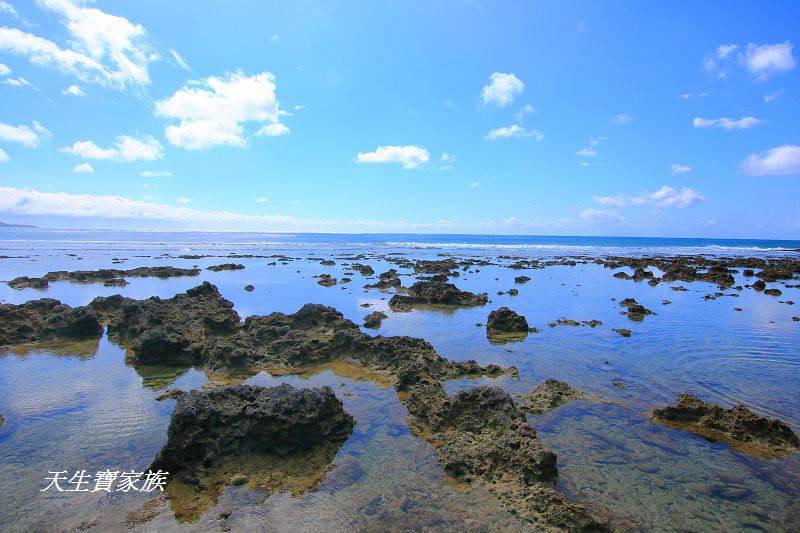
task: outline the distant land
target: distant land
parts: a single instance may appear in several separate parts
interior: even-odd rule
[[[10,224],[2,222],[0,222],[0,228],[38,228],[37,226],[20,224]]]

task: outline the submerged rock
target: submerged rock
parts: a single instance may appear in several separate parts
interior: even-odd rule
[[[95,313],[85,307],[73,308],[54,299],[47,298],[29,301],[21,305],[7,304],[0,304],[0,345],[8,345],[60,338],[71,339],[84,339],[99,338],[102,333],[102,328]]]
[[[358,272],[364,276],[373,276],[375,272],[372,266],[355,263],[351,265],[350,264],[350,268]]]
[[[755,414],[742,405],[738,405],[730,409],[724,409],[715,404],[702,402],[699,398],[690,394],[683,394],[677,397],[676,405],[653,411],[652,416],[655,421],[674,427],[695,433],[714,440],[721,440],[729,444],[732,449],[760,457],[770,457],[787,455],[793,453],[800,452],[800,440],[788,425],[779,420]]]
[[[623,328],[613,328],[613,331],[624,337],[630,337],[632,334],[631,330]]]
[[[372,329],[376,329],[380,328],[382,321],[388,317],[385,313],[379,311],[375,311],[365,316],[364,321],[364,327]]]
[[[543,530],[586,531],[610,531],[608,519],[599,511],[593,511],[581,505],[569,503],[555,486],[557,476],[556,455],[538,440],[524,413],[505,391],[496,387],[480,387],[460,392],[454,397],[447,396],[440,384],[421,383],[411,388],[405,402],[408,409],[410,422],[421,431],[436,449],[442,469],[450,476],[461,482],[484,487],[493,492],[507,509]]]
[[[409,288],[406,295],[394,295],[389,302],[389,306],[393,309],[400,307],[404,304],[409,307],[418,304],[439,304],[459,306],[474,306],[485,305],[488,301],[487,293],[477,294],[460,290],[454,284],[438,281],[418,281]]]
[[[523,396],[522,409],[527,412],[539,415],[554,409],[571,400],[580,398],[584,395],[579,391],[571,386],[567,383],[553,379],[548,379],[529,393]]]
[[[318,284],[324,287],[331,287],[337,285],[337,279],[332,277],[328,274],[321,274],[317,283]]]
[[[268,453],[282,455],[328,440],[343,441],[353,432],[354,420],[345,410],[331,388],[296,389],[288,384],[268,388],[245,385],[228,386],[192,391],[179,397],[168,428],[168,441],[149,468],[153,471],[160,469],[169,472],[172,477],[194,477],[199,471],[210,467],[228,457],[245,454]]]

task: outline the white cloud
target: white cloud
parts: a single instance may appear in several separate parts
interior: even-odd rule
[[[740,169],[743,174],[754,176],[769,176],[800,175],[800,146],[794,145],[783,145],[758,154],[753,154],[746,158],[741,165]]]
[[[579,218],[583,221],[591,224],[602,225],[618,224],[619,223],[624,222],[624,218],[618,212],[614,211],[599,210],[591,208],[587,208],[579,214]]]
[[[302,110],[306,107],[303,105],[301,105],[297,104],[299,105],[294,105],[293,108],[296,111]]]
[[[52,136],[49,131],[36,121],[32,121],[32,128],[24,125],[12,126],[4,123],[0,123],[0,141],[15,142],[22,144],[27,147],[36,147],[43,140],[48,139]]]
[[[617,114],[610,119],[613,123],[621,125],[627,124],[634,121],[634,117],[628,114]]]
[[[356,159],[357,163],[398,163],[402,164],[404,169],[412,169],[429,161],[430,157],[428,150],[418,146],[408,145],[403,146],[382,146],[377,148],[374,152],[362,153],[358,153]]]
[[[689,100],[687,99],[702,97],[707,96],[710,94],[707,92],[701,92],[699,93],[685,93],[681,94],[681,98],[685,100]]]
[[[85,97],[86,93],[77,85],[71,85],[62,91],[62,95],[67,95],[79,97]]]
[[[758,125],[765,121],[751,116],[747,116],[737,120],[726,117],[714,119],[707,119],[699,117],[694,118],[693,125],[696,128],[723,128],[727,130],[740,129],[749,129]]]
[[[538,141],[542,140],[544,136],[542,133],[534,129],[528,130],[518,125],[515,124],[510,126],[497,128],[490,130],[484,138],[487,140],[494,140],[502,138],[512,138],[531,137]]]
[[[502,108],[507,106],[513,102],[514,98],[524,90],[524,83],[512,73],[502,73],[496,72],[491,75],[489,84],[483,87],[482,92],[482,105],[486,106],[492,104]]]
[[[671,166],[672,174],[678,174],[691,172],[692,168],[691,166],[682,164],[672,164]]]
[[[6,162],[10,160],[10,156],[1,148],[0,149],[0,162]]]
[[[266,197],[260,196],[256,196],[255,198],[254,196],[254,201],[258,203],[265,203],[269,202],[269,199]]]
[[[763,98],[765,103],[769,103],[775,100],[780,97],[783,93],[783,88],[778,90],[771,93],[765,94]]]
[[[260,136],[270,136],[272,137],[279,136],[291,133],[290,129],[282,123],[272,123],[262,127],[256,131],[255,135]]]
[[[0,83],[11,86],[21,87],[26,86],[31,86],[31,83],[23,77],[19,77],[15,78],[8,78],[0,81]]]
[[[141,25],[132,23],[123,17],[111,15],[93,7],[85,7],[69,0],[39,0],[39,5],[62,16],[67,30],[71,37],[69,49],[64,49],[50,40],[13,28],[0,28],[0,49],[24,56],[34,65],[51,67],[85,81],[97,83],[120,89],[132,86],[141,87],[149,84],[148,64],[157,58],[146,41],[146,31]]]
[[[469,183],[469,186],[475,188],[480,186],[480,182],[473,182]]]
[[[112,160],[128,162],[140,160],[151,161],[162,158],[164,154],[162,145],[151,136],[145,135],[138,139],[130,136],[123,135],[116,138],[115,148],[101,148],[92,141],[78,141],[69,147],[63,147],[59,151],[86,159],[103,160]]]
[[[603,205],[624,206],[653,205],[659,207],[672,207],[687,208],[705,200],[701,194],[691,188],[683,187],[679,191],[671,187],[663,186],[655,192],[645,192],[633,195],[597,196],[593,197],[594,202]]]
[[[782,43],[757,45],[750,42],[743,49],[735,44],[720,45],[714,53],[707,55],[704,60],[704,68],[710,73],[719,78],[727,77],[730,67],[738,65],[745,69],[758,82],[763,81],[777,73],[788,72],[794,69],[797,63],[793,55],[793,46],[790,40]],[[742,50],[739,54],[734,54],[737,50]]]
[[[140,172],[140,175],[144,177],[168,177],[172,176],[170,171],[163,170],[165,171],[144,171]]]
[[[174,49],[170,49],[169,51],[174,60],[178,66],[187,72],[193,71],[184,58]]]
[[[191,198],[183,197],[178,197],[180,198],[176,198],[176,202],[182,204],[186,204],[191,202],[192,200]]]
[[[220,77],[211,76],[199,82],[192,82],[165,100],[156,102],[156,115],[179,120],[179,125],[169,125],[164,132],[172,144],[191,150],[204,149],[219,145],[244,147],[247,143],[243,124],[247,122],[278,124],[281,113],[275,91],[274,76],[268,71],[248,77],[239,71]]]
[[[273,34],[272,36],[271,34],[270,40],[269,38],[270,43],[275,43],[279,41],[280,39],[280,35],[278,34]]]
[[[449,154],[451,153],[443,152],[440,158],[440,161],[445,162],[451,162],[455,161],[456,157],[454,154]]]
[[[535,112],[535,108],[530,104],[527,104],[517,112],[514,116],[514,121],[521,123],[526,115],[530,114]]]
[[[0,63],[0,76],[6,76],[10,74],[11,73],[11,69],[6,65],[2,63]]]
[[[82,164],[77,164],[73,169],[74,174],[75,173],[94,173],[94,169],[90,164],[86,163],[80,163]]]
[[[598,152],[595,147],[602,142],[606,140],[605,137],[597,137],[595,138],[591,138],[587,147],[581,149],[576,152],[576,156],[587,157],[592,157],[597,156]]]
[[[758,81],[764,80],[777,73],[792,71],[797,65],[792,53],[793,46],[791,42],[787,41],[783,43],[762,45],[748,44],[742,58],[745,66],[748,71],[755,76]]]

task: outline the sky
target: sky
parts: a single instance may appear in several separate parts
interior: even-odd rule
[[[800,239],[800,72],[795,44],[800,42],[800,3],[793,1],[640,2],[636,1],[306,1],[160,1],[0,0],[0,221],[61,228],[243,229],[273,231],[534,234]]]

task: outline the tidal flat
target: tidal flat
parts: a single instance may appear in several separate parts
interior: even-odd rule
[[[555,488],[570,502],[600,514],[610,530],[789,531],[800,521],[800,453],[755,454],[722,439],[654,422],[651,412],[672,405],[683,392],[728,409],[740,403],[756,414],[780,420],[800,432],[800,335],[797,251],[726,251],[682,256],[697,272],[675,269],[670,280],[668,260],[676,251],[636,251],[620,258],[606,251],[578,252],[476,248],[257,244],[197,245],[117,243],[107,246],[63,242],[0,250],[0,279],[43,278],[49,273],[114,269],[113,278],[92,275],[50,276],[47,284],[22,288],[0,284],[1,303],[18,304],[49,297],[75,308],[117,294],[132,300],[169,299],[208,281],[241,319],[278,312],[291,315],[310,303],[328,305],[358,326],[374,311],[387,314],[375,329],[361,327],[358,335],[424,339],[443,360],[516,371],[442,372],[444,403],[481,387],[498,387],[521,405],[525,395],[550,378],[568,383],[582,394],[547,412],[525,415],[537,442],[557,455]],[[96,339],[66,340],[55,337],[7,345],[0,356],[0,472],[0,529],[7,531],[91,530],[210,531],[230,530],[331,531],[441,530],[508,531],[571,528],[529,519],[495,480],[465,476],[444,467],[451,451],[433,435],[448,435],[449,428],[418,423],[420,410],[391,368],[371,368],[340,354],[311,364],[274,366],[268,358],[235,369],[203,359],[140,358],[107,322]],[[164,493],[42,492],[49,470],[145,470],[167,443],[170,418],[179,399],[160,397],[171,390],[196,391],[242,383],[264,387],[285,384],[300,389],[330,386],[355,423],[346,441],[310,450],[309,456],[243,456],[218,467],[196,487],[174,482]],[[460,298],[455,304],[432,302],[430,292],[415,294],[408,289],[437,276],[482,298]],[[486,334],[488,314],[504,306],[525,318],[529,331],[500,336]],[[189,270],[193,275],[164,278],[124,274],[139,267],[172,267]],[[636,320],[620,303],[629,297],[651,312]],[[366,288],[392,269],[397,272],[383,288]],[[128,284],[105,285],[102,280],[123,278]],[[763,266],[785,265],[778,274]],[[225,482],[240,473],[247,481]]]

